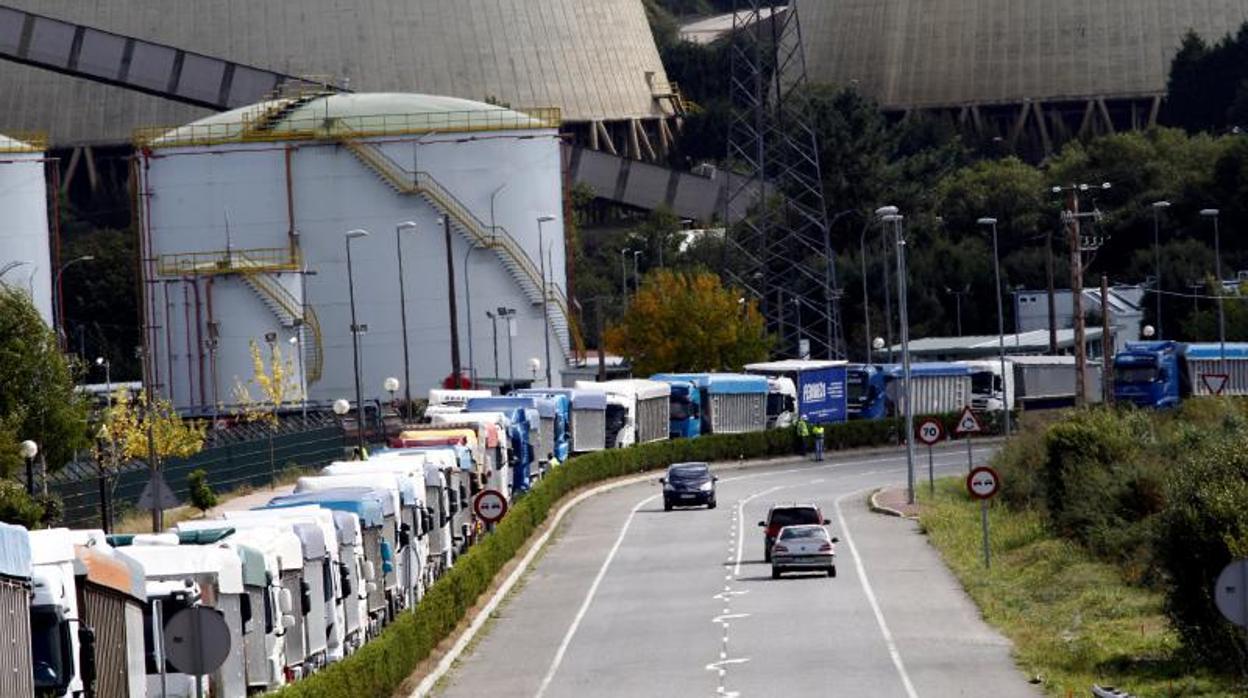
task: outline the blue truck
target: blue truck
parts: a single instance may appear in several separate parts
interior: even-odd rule
[[[869,420],[883,419],[894,412],[888,396],[888,385],[891,380],[892,365],[850,364],[847,368],[846,384],[848,417],[852,420],[862,419]]]
[[[654,375],[650,379],[671,384],[670,434],[672,438],[693,438],[705,433],[739,433],[764,430],[767,426],[768,381],[764,376],[729,373],[671,373]]]
[[[464,413],[488,413],[501,414],[508,419],[507,437],[509,441],[512,473],[512,492],[518,494],[529,491],[533,467],[537,454],[534,442],[534,435],[540,431],[540,423],[531,423],[530,419],[539,420],[536,408],[532,407],[532,398],[523,399],[529,406],[507,406],[496,403],[479,403],[474,407],[472,403],[478,400],[490,401],[497,400],[505,400],[509,398],[472,398]]]
[[[1147,408],[1171,408],[1188,397],[1217,394],[1235,396],[1248,395],[1248,343],[1190,343],[1161,340],[1130,342],[1114,357],[1114,395],[1116,400]]]

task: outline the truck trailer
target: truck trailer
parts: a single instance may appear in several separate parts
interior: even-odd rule
[[[607,415],[608,423],[607,432],[609,447],[624,447],[636,444],[665,440],[669,437],[670,421],[670,386],[666,383],[643,379],[620,379],[605,382],[577,381],[576,388],[580,390],[599,391],[606,395],[608,403]],[[617,407],[616,418],[612,419],[612,406]]]
[[[824,423],[837,423],[848,420],[847,386],[847,362],[832,360],[800,360],[793,359],[749,364],[744,367],[746,373],[793,381],[796,415],[775,409],[783,406],[770,404],[773,396],[769,395],[769,421],[776,427],[788,426],[800,416],[811,422]]]
[[[729,373],[670,373],[653,375],[651,380],[666,382],[672,386],[671,408],[672,412],[671,427],[672,436],[695,437],[701,434],[714,433],[726,434],[761,431],[767,428],[767,406],[769,387],[766,376]]]
[[[32,555],[29,532],[23,527],[0,523],[0,616],[8,620],[0,625],[0,663],[6,670],[0,673],[0,695],[18,698],[34,698],[35,691],[31,626],[31,594],[33,574]]]
[[[1248,343],[1182,343],[1168,340],[1129,342],[1114,358],[1114,392],[1116,400],[1150,408],[1167,408],[1176,406],[1187,397],[1218,394],[1226,396],[1248,396]]]

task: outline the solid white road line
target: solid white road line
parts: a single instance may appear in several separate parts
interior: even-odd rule
[[[840,531],[853,557],[860,582],[871,607],[886,644],[891,658],[909,698],[917,698],[917,694],[906,669],[899,650],[885,619],[867,575],[864,565],[854,543],[840,503],[848,497],[862,494],[858,492],[843,495],[835,501],[835,507],[841,531]]]
[[[617,553],[637,512],[644,506],[661,495],[655,494],[640,501],[633,507],[625,521],[613,545],[601,566],[572,622],[558,648],[550,666],[535,694],[535,698],[541,698],[551,683],[573,638],[590,606],[602,581]]]
[[[739,578],[743,554],[743,548],[745,536],[744,531],[744,517],[743,510],[745,504],[760,496],[776,491],[786,486],[776,486],[756,493],[739,501],[737,508],[738,530],[734,569],[733,576]]]

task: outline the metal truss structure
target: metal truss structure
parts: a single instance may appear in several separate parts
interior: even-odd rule
[[[723,269],[733,283],[758,299],[770,332],[780,338],[775,353],[797,357],[805,339],[809,341],[809,357],[839,359],[845,356],[834,255],[830,248],[828,220],[817,147],[807,92],[807,75],[797,1],[788,3],[788,12],[778,11],[776,0],[736,0],[733,23],[730,86],[733,111],[728,141],[728,169],[741,177],[730,182],[724,211],[749,210],[748,214],[728,230]]]

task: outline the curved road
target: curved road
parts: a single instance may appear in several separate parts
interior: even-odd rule
[[[587,500],[570,513],[550,545],[484,631],[484,636],[435,691],[445,698],[516,696],[556,698],[594,696],[1038,696],[1009,659],[1009,643],[988,627],[912,522],[868,512],[865,498],[871,487],[905,482],[905,452],[834,454],[824,463],[796,461],[719,472],[718,508],[663,512],[661,490],[655,480],[623,487]],[[838,537],[838,578],[815,575],[770,579],[770,567],[762,562],[762,536],[757,524],[772,502],[817,502]],[[936,449],[937,475],[966,472],[966,453],[961,447]],[[988,448],[979,448],[976,461],[987,459]],[[921,472],[926,475],[926,452],[921,452]]]

